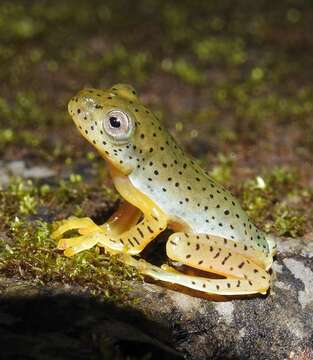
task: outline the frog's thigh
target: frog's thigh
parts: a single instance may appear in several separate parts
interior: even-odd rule
[[[265,294],[270,285],[270,276],[263,268],[242,255],[231,251],[230,249],[222,247],[221,243],[212,240],[204,235],[198,235],[182,233],[173,233],[168,240],[166,249],[168,257],[172,259],[183,263],[194,268],[222,275],[227,279],[211,279],[180,274],[167,274],[164,278],[158,277],[159,280],[170,281],[176,283],[195,289],[211,293],[228,295],[260,293]]]

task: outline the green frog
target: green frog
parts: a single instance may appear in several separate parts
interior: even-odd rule
[[[64,250],[65,256],[72,256],[95,245],[104,247],[110,254],[121,254],[120,258],[126,263],[137,268],[141,273],[154,279],[180,285],[211,294],[226,295],[265,294],[270,287],[271,279],[269,272],[277,248],[273,238],[265,234],[253,224],[232,194],[213,179],[195,162],[189,158],[155,116],[140,100],[135,90],[130,85],[118,84],[107,90],[101,90],[89,88],[84,89],[71,99],[68,106],[69,113],[82,136],[94,146],[102,157],[106,160],[116,189],[124,200],[114,214],[102,225],[97,225],[89,218],[70,218],[64,221],[51,236],[58,241],[58,249]],[[166,252],[168,257],[175,262],[206,272],[221,275],[219,279],[187,274],[167,265],[158,267],[135,257],[154,239],[168,227],[173,231],[166,242]],[[70,238],[63,237],[66,232],[74,229],[78,230],[78,235]]]

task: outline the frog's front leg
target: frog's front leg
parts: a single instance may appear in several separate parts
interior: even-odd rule
[[[250,259],[226,247],[223,239],[216,237],[183,233],[174,233],[170,237],[167,243],[167,254],[171,259],[200,270],[225,276],[227,279],[213,279],[188,275],[177,272],[165,266],[158,268],[148,264],[144,267],[141,264],[141,272],[154,278],[162,281],[179,284],[196,290],[208,293],[222,295],[241,295],[259,293],[265,294],[270,285],[270,277],[263,267],[257,264]]]
[[[138,217],[134,212],[132,217],[129,218],[129,214],[123,218],[115,214],[111,219],[110,226],[107,223],[102,226],[96,226],[93,231],[81,236],[59,239],[58,248],[64,250],[64,254],[67,256],[71,256],[77,253],[90,248],[98,244],[113,253],[125,253],[133,255],[140,253],[146,246],[150,242],[161,232],[166,228],[167,224],[166,220],[156,211],[152,209],[151,213],[144,216],[144,217],[138,224],[134,225],[138,221]],[[107,226],[111,231],[106,231]],[[130,229],[124,230],[129,227]]]
[[[55,240],[59,239],[62,235],[68,231],[73,230],[78,230],[80,234],[82,232],[80,231],[88,229],[91,231],[91,229],[97,229],[101,227],[97,225],[96,225],[91,218],[86,217],[84,218],[79,218],[72,216],[67,219],[62,221],[61,225],[51,234],[51,238]]]
[[[139,254],[147,245],[149,243],[166,228],[167,224],[166,220],[161,216],[152,213],[149,215],[145,215],[143,219],[136,225],[132,227],[128,230],[118,235],[104,236],[100,237],[98,243],[110,251],[133,255]]]
[[[58,249],[65,250],[64,252],[66,256],[71,256],[79,252],[90,248],[94,246],[99,242],[99,238],[101,238],[113,235],[117,235],[122,233],[137,223],[141,215],[140,210],[127,202],[122,202],[118,209],[109,219],[104,225],[96,225],[90,218],[81,218],[71,217],[63,222],[51,235],[53,239],[58,240]],[[68,230],[77,230],[81,236],[79,236],[68,238],[61,238]]]
[[[67,256],[71,256],[77,253],[90,248],[98,244],[98,245],[102,246],[108,251],[112,253],[121,253],[135,255],[141,252],[146,246],[150,242],[161,232],[166,228],[166,223],[161,221],[154,216],[146,216],[143,220],[136,225],[130,228],[129,230],[119,234],[115,232],[111,234],[106,233],[103,231],[96,231],[89,234],[67,239],[65,238],[60,240],[58,244],[58,248],[64,250],[64,254]]]

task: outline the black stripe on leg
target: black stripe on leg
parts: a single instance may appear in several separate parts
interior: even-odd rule
[[[140,245],[140,243],[135,236],[134,238],[133,236],[133,240],[138,244],[136,245]]]
[[[139,227],[137,227],[137,230],[141,237],[144,238],[144,234],[143,233]]]
[[[153,231],[150,226],[147,226],[148,231],[151,233],[153,233]]]

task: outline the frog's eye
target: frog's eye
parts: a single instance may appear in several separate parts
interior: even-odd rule
[[[117,140],[124,140],[128,139],[131,133],[133,128],[133,124],[129,115],[119,110],[113,110],[108,112],[105,117],[103,121],[103,128],[108,135]]]

